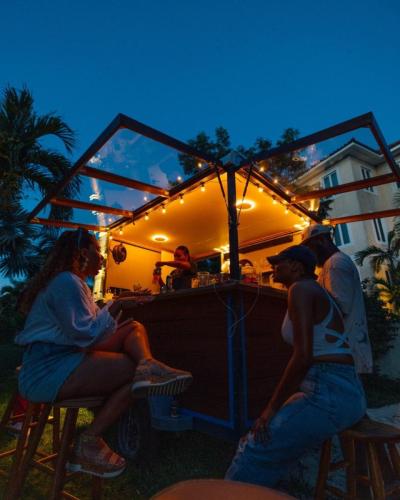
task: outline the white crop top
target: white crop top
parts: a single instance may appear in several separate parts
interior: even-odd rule
[[[313,356],[344,354],[352,354],[348,339],[347,333],[342,331],[342,333],[328,327],[328,326],[332,319],[334,307],[338,312],[341,318],[342,316],[340,310],[332,298],[326,290],[324,290],[329,300],[330,306],[328,314],[320,323],[313,326]],[[281,331],[283,339],[288,343],[293,345],[293,325],[290,319],[287,311],[283,322]]]

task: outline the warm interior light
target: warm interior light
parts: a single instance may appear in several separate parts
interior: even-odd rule
[[[109,237],[109,240],[112,240],[113,238],[113,237],[111,234]]]
[[[242,200],[244,201],[239,200],[236,204],[237,209],[241,209],[243,211],[247,211],[252,210],[255,206],[255,202],[251,200],[247,199]]]
[[[200,188],[201,192],[205,192],[205,187],[204,183],[201,183],[201,187]]]
[[[151,236],[151,238],[154,242],[158,242],[160,243],[168,241],[169,238],[165,235],[161,234],[155,234]]]
[[[144,217],[144,218],[147,222],[149,219],[149,215],[146,213]]]
[[[262,172],[264,172],[265,169],[262,165],[259,170]]]
[[[119,235],[123,235],[123,231],[121,228],[119,231]]]
[[[184,202],[183,195],[179,195],[180,200],[180,204],[184,204]]]
[[[277,203],[277,201],[275,197],[272,197],[272,204],[276,205]]]
[[[329,219],[324,219],[322,222],[323,225],[329,225],[330,223]]]
[[[200,162],[197,163],[198,168],[201,168],[202,167],[202,163]]]
[[[287,188],[285,191],[286,196],[287,195],[289,195],[289,191]]]
[[[285,213],[286,216],[289,212],[289,211],[286,207],[284,214]]]
[[[166,213],[166,209],[164,205],[162,205],[162,213],[165,214]]]
[[[258,190],[259,192],[263,192],[263,187],[262,186],[258,186]]]
[[[278,179],[276,178],[275,177],[273,181],[275,185],[276,184],[278,183]]]

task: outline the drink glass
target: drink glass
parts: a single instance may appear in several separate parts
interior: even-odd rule
[[[198,272],[197,275],[199,283],[198,287],[208,286],[209,284],[209,272]]]

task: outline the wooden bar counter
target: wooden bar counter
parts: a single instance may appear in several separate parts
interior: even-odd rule
[[[170,292],[156,296],[154,301],[133,308],[125,317],[132,317],[147,327],[154,356],[173,366],[191,371],[194,378],[192,386],[180,399],[184,413],[194,416],[194,428],[221,435],[221,431],[228,437],[238,437],[249,425],[251,420],[257,417],[271,395],[289,359],[291,350],[281,339],[280,330],[286,308],[286,292],[271,288],[234,283]]]

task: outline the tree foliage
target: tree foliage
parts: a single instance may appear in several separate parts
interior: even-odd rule
[[[5,87],[0,103],[0,273],[7,277],[30,276],[41,260],[43,241],[55,231],[40,230],[29,224],[28,214],[22,206],[27,190],[37,190],[44,196],[48,194],[60,180],[67,175],[71,167],[71,161],[58,151],[44,146],[43,140],[53,137],[60,141],[67,153],[71,153],[75,143],[75,135],[71,128],[57,115],[53,113],[38,115],[35,110],[33,96],[26,87],[19,91],[12,87]],[[74,177],[59,195],[66,197],[72,197],[79,191],[80,178]],[[70,208],[51,206],[49,218],[69,219],[72,213]]]

